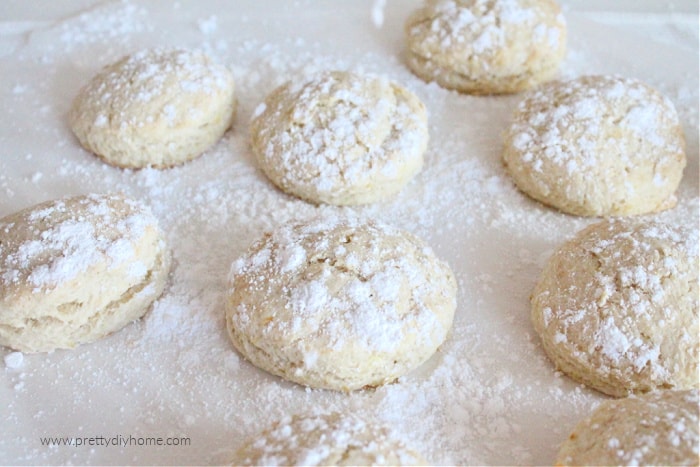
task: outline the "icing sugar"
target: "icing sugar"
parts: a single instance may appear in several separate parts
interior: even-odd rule
[[[61,200],[47,204],[44,208],[25,213],[30,225],[20,225],[14,215],[0,220],[0,231],[9,237],[30,237],[4,255],[1,278],[4,285],[26,280],[34,287],[34,292],[52,289],[70,281],[91,268],[104,262],[111,268],[120,267],[134,258],[133,244],[143,235],[144,229],[153,224],[153,218],[144,210],[132,204],[130,213],[122,219],[114,219],[109,196],[91,195],[75,207],[76,212],[71,212]],[[146,272],[145,266],[137,264],[129,269],[135,275],[142,278]],[[30,228],[25,233],[18,230]]]
[[[458,45],[483,58],[497,54],[504,46],[508,40],[507,31],[515,25],[527,25],[529,31],[533,31],[533,40],[548,44],[553,48],[557,48],[562,36],[559,29],[537,21],[537,16],[531,4],[518,0],[434,0],[429,2],[427,7],[430,12],[430,30],[433,34],[425,38],[428,47],[450,48]],[[411,33],[415,35],[421,33],[421,26],[413,26]],[[560,25],[564,24],[564,17],[560,13],[555,20]]]
[[[201,52],[178,49],[152,48],[140,50],[107,67],[87,85],[87,102],[93,101],[104,107],[106,114],[98,115],[94,124],[101,127],[107,124],[118,125],[124,130],[133,125],[141,126],[152,123],[162,116],[153,114],[157,109],[169,125],[173,126],[182,120],[184,116],[196,117],[197,109],[186,109],[182,112],[177,112],[172,102],[177,102],[178,93],[204,93],[212,95],[227,88],[228,78],[226,69],[211,62]],[[148,103],[154,103],[153,111],[146,112]],[[142,112],[133,112],[134,107]]]
[[[371,18],[373,23],[376,28],[381,28],[384,23],[384,9],[386,4],[386,0],[374,0],[371,12]]]
[[[263,103],[255,109],[253,124],[263,145],[260,149],[270,165],[281,159],[285,172],[283,178],[293,184],[302,181],[316,187],[318,191],[324,193],[361,183],[378,170],[385,175],[397,174],[399,166],[422,155],[415,152],[423,146],[426,137],[420,116],[407,105],[404,97],[388,79],[376,76],[347,75],[339,72],[324,72],[300,83],[286,84],[282,100]]]
[[[24,361],[24,357],[23,353],[19,352],[10,352],[4,356],[4,361],[6,368],[13,370],[20,369],[23,365]]]
[[[628,371],[627,366],[633,367],[635,373],[649,373],[651,381],[665,381],[672,377],[676,358],[670,349],[661,351],[668,345],[664,329],[673,329],[673,339],[692,347],[692,339],[682,334],[682,328],[691,324],[669,309],[675,300],[693,300],[681,295],[690,291],[693,269],[697,267],[697,256],[692,256],[693,247],[686,247],[684,237],[698,238],[698,228],[685,231],[663,224],[650,222],[640,227],[628,222],[626,229],[613,222],[606,225],[613,235],[590,234],[580,241],[580,256],[593,255],[597,264],[592,284],[580,283],[581,290],[594,290],[597,300],[589,302],[584,299],[587,294],[575,290],[561,291],[572,295],[568,301],[563,301],[557,328],[560,334],[572,333],[577,336],[572,346],[583,361],[599,359],[592,356],[601,353],[600,364],[608,371],[615,373]],[[684,310],[685,316],[693,313],[687,304],[678,304],[676,308]],[[552,322],[552,311],[544,313],[547,326]],[[557,342],[568,342],[567,337],[555,337]],[[686,263],[681,266],[675,258],[679,258]],[[587,274],[582,268],[577,274]]]
[[[522,160],[530,164],[547,163],[562,167],[568,174],[600,165],[600,147],[609,146],[618,148],[620,158],[628,164],[634,164],[642,158],[658,161],[658,168],[665,166],[664,159],[658,154],[676,154],[681,151],[678,139],[662,137],[660,133],[673,126],[678,119],[675,109],[669,100],[658,95],[653,90],[637,80],[613,76],[601,76],[597,82],[585,78],[544,86],[539,90],[531,92],[518,106],[517,117],[508,131],[513,135],[514,147],[523,152]],[[623,129],[622,136],[610,137],[609,132]],[[549,111],[529,112],[525,109],[539,109],[549,107]],[[639,145],[651,147],[647,150],[639,150]],[[631,98],[629,106],[622,103]]]
[[[476,98],[459,95],[416,79],[390,50],[396,19],[406,12],[403,2],[387,2],[383,29],[373,30],[367,9],[338,23],[338,4],[302,1],[280,2],[279,17],[328,20],[321,26],[311,20],[301,28],[273,16],[260,18],[249,12],[217,11],[217,30],[204,35],[193,18],[210,18],[209,2],[179,2],[179,9],[141,2],[132,14],[128,2],[102,2],[97,8],[33,31],[23,47],[0,59],[9,87],[0,95],[6,114],[0,137],[7,156],[0,158],[0,208],[3,216],[34,201],[79,192],[121,191],[149,205],[165,230],[175,258],[170,287],[142,320],[103,341],[68,352],[24,356],[21,368],[0,370],[4,459],[19,464],[226,464],[244,439],[291,413],[310,413],[321,407],[387,422],[432,463],[442,465],[551,464],[557,446],[602,397],[557,374],[534,339],[528,314],[528,299],[534,280],[554,247],[591,221],[562,215],[530,202],[515,190],[500,164],[501,133],[520,97]],[[300,82],[314,73],[331,69],[348,69],[388,76],[416,92],[430,111],[431,139],[423,171],[400,195],[383,203],[348,209],[413,232],[424,239],[454,268],[460,285],[455,327],[439,353],[419,370],[393,385],[349,395],[301,389],[258,372],[231,348],[222,319],[227,273],[252,240],[283,222],[337,211],[287,197],[272,187],[256,167],[247,142],[248,120],[270,90],[291,79]],[[198,46],[231,67],[239,93],[239,113],[233,129],[200,159],[170,170],[120,171],[83,156],[69,132],[60,124],[79,85],[103,64],[143,46],[167,44]],[[645,77],[671,97],[685,123],[690,157],[697,154],[698,100],[697,72],[674,74],[679,62],[650,56],[660,49],[640,62],[615,49],[637,41],[641,48],[664,33],[675,47],[692,47],[678,33],[683,16],[636,19],[597,28],[593,18],[570,10],[574,35],[563,73],[570,77],[597,70]],[[37,426],[55,435],[122,433],[192,436],[190,447],[74,448],[44,449],[33,436]],[[680,205],[657,217],[674,224],[698,224],[697,170],[689,166],[679,192]],[[328,39],[329,23],[356,32]],[[110,36],[110,15],[126,25],[117,36]],[[13,84],[27,86],[23,93],[10,93]],[[37,185],[29,180],[38,170],[44,174]],[[686,31],[697,31],[697,18],[693,16]],[[697,236],[689,235],[686,242],[697,250]],[[324,30],[322,42],[311,33]]]
[[[441,341],[447,332],[427,302],[437,291],[432,288],[431,267],[420,254],[432,254],[394,228],[375,223],[365,223],[358,220],[333,217],[315,221],[310,225],[283,225],[255,246],[251,254],[234,262],[231,293],[235,291],[236,275],[255,278],[245,281],[247,294],[266,289],[266,294],[281,292],[290,295],[284,306],[293,312],[289,319],[278,318],[265,326],[264,332],[292,333],[301,336],[318,332],[336,349],[351,348],[355,341],[361,341],[364,347],[380,352],[395,352],[407,337],[405,332],[418,333],[418,345],[429,345]],[[258,326],[258,307],[251,307],[244,299],[234,318],[241,333],[255,334]],[[345,230],[344,246],[334,247],[327,242],[329,237],[334,237]],[[407,291],[410,297],[407,306],[397,303]],[[359,235],[365,252],[355,246]],[[321,266],[320,275],[315,268],[315,263]],[[311,322],[319,329],[308,329]],[[362,255],[362,262],[355,259],[358,254]]]
[[[332,413],[323,415],[307,416],[302,418],[286,416],[270,429],[266,430],[264,436],[252,441],[246,453],[254,453],[254,457],[241,459],[246,464],[253,462],[265,465],[288,465],[292,463],[299,465],[324,465],[330,462],[347,461],[358,454],[367,459],[371,459],[372,465],[385,465],[388,460],[385,456],[387,450],[402,463],[415,464],[416,460],[415,454],[406,448],[402,443],[392,439],[393,435],[389,429],[372,425],[352,415],[342,416]]]

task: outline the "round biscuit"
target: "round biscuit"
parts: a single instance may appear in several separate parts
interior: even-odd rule
[[[558,4],[552,0],[427,0],[424,6],[411,14],[405,23],[406,63],[417,76],[426,81],[435,81],[442,87],[472,94],[501,94],[519,92],[551,78],[555,75],[566,51],[566,23]]]
[[[570,436],[560,447],[555,465],[588,466],[603,465],[698,465],[700,457],[699,416],[699,404],[698,389],[682,391],[659,391],[640,396],[602,402],[590,415],[577,424]]]
[[[561,246],[548,261],[531,295],[533,325],[540,337],[545,351],[557,368],[576,380],[607,394],[618,397],[661,389],[689,389],[698,387],[698,355],[699,351],[698,320],[698,230],[683,230],[653,221],[636,222],[628,219],[600,222],[587,227]]]
[[[197,157],[218,141],[231,125],[235,111],[234,83],[231,72],[201,52],[182,49],[146,49],[127,56],[106,67],[78,92],[69,114],[70,126],[82,146],[112,165],[125,168],[139,168],[150,167],[163,168],[178,165]]]
[[[311,202],[344,205],[366,204],[381,200],[398,192],[420,171],[428,141],[427,115],[425,106],[415,95],[399,85],[384,78],[339,71],[320,73],[301,83],[289,82],[274,90],[256,110],[250,126],[251,146],[264,173],[281,190]]]
[[[306,386],[348,391],[392,382],[427,360],[445,340],[452,323],[456,302],[456,282],[450,269],[421,240],[406,232],[376,223],[343,218],[333,218],[282,225],[253,244],[244,255],[232,265],[226,309],[226,325],[235,348],[253,364],[271,373]]]
[[[157,221],[145,206],[121,195],[113,194],[94,194],[72,197],[43,203],[0,219],[0,344],[25,352],[43,352],[74,347],[80,344],[94,341],[120,329],[128,323],[141,317],[164,289],[170,269],[170,255]]]
[[[683,130],[673,104],[656,90],[637,80],[613,76],[596,75],[548,83],[529,93],[517,107],[512,123],[505,133],[503,159],[506,169],[519,189],[534,199],[567,213],[582,216],[628,216],[655,212],[676,206],[675,192],[681,180],[686,161]]]
[[[391,435],[388,429],[380,425],[368,423],[356,416],[332,412],[326,414],[311,416],[287,416],[249,441],[237,451],[232,465],[251,465],[284,466],[294,465],[317,466],[335,465],[344,466],[375,465],[381,466],[420,465],[428,465],[427,461],[419,454]]]

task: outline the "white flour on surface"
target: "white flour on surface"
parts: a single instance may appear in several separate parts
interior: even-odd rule
[[[196,11],[189,4],[109,2],[32,32],[11,56],[0,55],[2,118],[0,141],[5,154],[0,161],[0,216],[66,194],[120,191],[147,204],[159,220],[173,252],[174,267],[168,289],[143,319],[104,340],[71,350],[28,356],[3,348],[0,458],[14,464],[223,464],[250,435],[286,415],[338,410],[391,424],[398,435],[434,464],[552,464],[558,446],[575,424],[605,397],[558,374],[543,352],[530,323],[529,294],[547,257],[564,240],[595,220],[564,215],[527,199],[513,185],[500,163],[501,137],[520,98],[462,96],[415,78],[401,62],[402,21],[409,11],[407,2],[388,2],[378,15],[378,2],[358,2],[345,14],[308,0],[265,10],[249,1],[250,11],[218,11],[204,0]],[[258,371],[234,351],[224,328],[223,304],[230,267],[254,239],[283,222],[337,212],[354,212],[409,231],[424,239],[454,270],[459,287],[454,327],[438,353],[419,369],[388,386],[347,394],[304,388]],[[418,95],[429,111],[430,140],[423,169],[398,195],[385,202],[357,208],[312,205],[276,190],[257,167],[248,145],[248,122],[268,92],[290,79],[298,80],[329,68],[385,75]],[[82,149],[67,128],[66,113],[77,90],[104,65],[142,46],[201,47],[234,72],[239,103],[233,127],[216,146],[194,161],[169,170],[122,170],[106,165]],[[687,36],[678,37],[679,49],[653,41],[654,32],[672,27],[672,16],[639,23],[640,34],[634,37],[565,9],[571,49],[561,74],[617,73],[644,80],[672,99],[686,128],[688,164],[678,195],[679,206],[657,217],[671,223],[698,225],[698,113],[697,48],[688,62]],[[45,447],[39,437],[190,436],[191,446]],[[646,53],[638,62],[625,61],[634,47]],[[339,19],[337,43],[331,19]],[[344,36],[352,24],[354,36]]]

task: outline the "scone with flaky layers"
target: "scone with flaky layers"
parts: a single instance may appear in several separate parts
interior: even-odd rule
[[[157,221],[149,209],[140,203],[118,194],[95,194],[49,201],[0,219],[0,344],[25,352],[42,352],[75,347],[80,344],[94,341],[121,328],[142,316],[165,288],[170,267],[170,255]]]

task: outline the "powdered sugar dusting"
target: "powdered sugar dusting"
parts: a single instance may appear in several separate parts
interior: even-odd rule
[[[423,461],[418,456],[401,442],[396,440],[389,429],[366,422],[352,415],[344,416],[337,413],[331,413],[315,416],[286,416],[275,425],[261,433],[257,439],[252,439],[238,454],[234,463],[262,465],[330,465],[342,462],[367,462],[373,465],[392,465],[398,462],[402,465],[415,465]]]
[[[5,367],[8,369],[15,370],[20,369],[23,365],[24,361],[24,357],[23,353],[19,352],[12,352],[5,355],[4,358]]]
[[[266,171],[276,183],[308,197],[309,190],[322,200],[343,199],[348,193],[363,192],[382,184],[389,186],[401,178],[406,170],[411,175],[421,166],[423,153],[428,139],[423,105],[416,98],[385,78],[341,72],[322,72],[308,79],[289,83],[274,92],[255,112],[251,127],[253,145]]]
[[[90,34],[91,42],[64,46],[57,33],[66,20],[74,32],[80,25],[68,14],[49,29],[34,30],[28,43],[20,36],[13,54],[0,57],[0,73],[9,85],[0,95],[5,117],[0,136],[6,155],[0,159],[0,209],[4,215],[39,201],[82,192],[122,191],[150,206],[162,226],[175,258],[169,288],[142,320],[101,341],[66,352],[24,356],[21,368],[3,370],[0,450],[8,462],[19,464],[231,464],[234,451],[262,428],[291,414],[333,410],[388,424],[433,465],[548,465],[575,423],[605,398],[559,374],[544,354],[530,325],[528,298],[536,278],[553,249],[592,220],[562,215],[529,200],[516,190],[500,164],[501,134],[521,96],[476,98],[450,92],[415,78],[401,61],[398,40],[403,17],[419,2],[387,1],[383,29],[375,29],[368,17],[370,3],[309,1],[253,2],[266,8],[223,11],[207,1],[169,4],[133,1],[142,16],[115,13],[140,31],[112,40],[101,34]],[[254,239],[284,222],[340,212],[358,213],[407,230],[423,238],[454,270],[460,287],[454,328],[440,350],[423,367],[387,386],[348,394],[306,389],[258,371],[233,349],[224,328],[223,314],[229,269]],[[415,93],[428,108],[431,137],[422,171],[395,198],[359,208],[318,207],[281,193],[262,174],[250,150],[248,123],[255,109],[276,86],[334,68],[386,76]],[[170,45],[203,49],[233,71],[239,100],[238,116],[232,130],[203,157],[175,169],[124,171],[109,167],[83,153],[63,123],[72,98],[100,65],[142,48]],[[683,50],[697,48],[676,32],[697,30],[696,17],[623,14],[604,26],[593,16],[568,8],[572,44],[562,73],[569,77],[597,71],[644,78],[671,98],[686,128],[690,163],[678,193],[679,206],[656,216],[675,225],[698,225],[697,146],[697,71],[691,66],[697,54],[684,59]],[[34,436],[38,426],[48,435],[84,436],[119,433],[137,436],[191,436],[191,446],[106,448],[97,446],[43,448]],[[85,19],[98,24],[109,9],[125,2],[101,2]],[[203,32],[197,20],[217,15],[217,29]],[[659,46],[655,38],[665,35],[672,47]],[[637,61],[634,47],[644,49],[644,60]],[[30,179],[37,170],[45,175],[35,184]],[[24,93],[10,93],[14,85],[23,86]],[[691,233],[687,244],[698,243]]]
[[[459,51],[454,54],[461,56],[465,64],[453,64],[460,70],[467,67],[466,62],[483,71],[488,71],[494,65],[489,65],[490,61],[504,50],[514,50],[518,47],[527,48],[530,43],[558,50],[563,44],[566,24],[563,15],[559,14],[552,18],[542,13],[546,8],[537,8],[533,3],[520,0],[432,0],[427,2],[419,22],[409,27],[408,34],[421,41],[414,44],[414,51],[418,51],[426,60],[433,60],[442,65],[441,51]],[[521,28],[527,31],[529,35],[519,35],[516,31]],[[516,55],[514,59],[517,63],[527,59]]]
[[[669,100],[654,89],[638,80],[608,75],[589,75],[570,80],[548,83],[526,95],[515,110],[512,122],[505,133],[504,160],[517,185],[532,197],[567,212],[580,215],[631,215],[658,211],[674,205],[674,193],[686,163],[685,144],[676,110]]]
[[[549,303],[554,309],[548,308],[544,320],[543,339],[548,340],[552,338],[564,348],[561,352],[577,364],[580,372],[602,374],[600,378],[620,392],[645,391],[660,387],[685,387],[688,376],[693,379],[697,370],[697,360],[685,355],[697,353],[699,336],[686,330],[697,326],[698,306],[696,300],[698,259],[686,249],[684,237],[698,238],[698,227],[684,232],[664,224],[651,222],[636,224],[630,221],[606,221],[582,232],[558,251],[551,260],[554,268],[577,268],[569,272],[581,282],[551,282],[552,278],[547,275],[546,286],[539,286],[533,297],[537,309]],[[580,265],[569,264],[571,258],[579,258]]]
[[[144,18],[146,14],[146,10],[129,1],[118,1],[116,2],[109,2],[101,8],[91,9],[59,24],[59,37],[64,49],[69,51],[80,45],[100,43],[117,40],[122,40],[130,35],[141,32],[147,28]]]
[[[384,23],[384,12],[386,0],[374,0],[371,11],[371,18],[373,23],[376,28],[381,28]]]
[[[131,212],[116,216],[111,205],[116,200],[123,202],[121,197],[90,195],[78,201],[58,201],[47,204],[34,210],[30,210],[0,219],[0,231],[9,241],[2,255],[2,288],[25,281],[32,285],[34,293],[54,289],[73,280],[78,276],[103,263],[110,269],[124,266],[135,258],[133,246],[143,234],[146,227],[155,228],[154,219],[147,210],[128,201]],[[147,268],[141,264],[142,268],[130,268],[134,275],[144,278]]]
[[[182,49],[153,48],[140,50],[125,57],[104,69],[87,84],[83,92],[83,102],[76,110],[79,114],[87,109],[103,107],[106,114],[99,114],[94,123],[97,126],[109,125],[123,130],[133,126],[140,127],[160,121],[165,121],[168,126],[172,127],[197,116],[198,109],[194,108],[175,110],[175,104],[182,99],[181,95],[196,94],[215,96],[228,90],[231,80],[228,70],[214,62],[201,52]]]
[[[600,165],[601,152],[600,148],[610,144],[619,149],[619,157],[626,161],[649,159],[663,161],[658,153],[674,155],[683,151],[682,139],[677,138],[673,129],[678,123],[678,117],[672,104],[654,90],[637,80],[612,76],[585,77],[565,82],[550,84],[530,93],[519,103],[514,120],[508,132],[515,145],[522,153],[522,159],[529,164],[544,163],[563,167],[568,174],[575,170],[583,170]],[[609,134],[619,128],[628,133],[615,137]],[[646,149],[640,149],[637,141],[642,141],[641,146]]]
[[[574,435],[563,443],[556,464],[569,465],[633,465],[678,464],[691,463],[699,456],[698,409],[698,389],[684,391],[659,391],[639,396],[607,401],[600,405],[575,428]]]
[[[291,341],[304,337],[313,348],[313,339],[320,339],[337,352],[358,346],[380,353],[397,353],[407,338],[415,338],[416,345],[436,348],[446,336],[451,320],[437,300],[450,301],[450,278],[443,265],[432,259],[432,252],[398,230],[380,224],[363,222],[356,219],[324,218],[310,221],[308,225],[294,223],[281,226],[252,247],[242,262],[236,259],[230,292],[234,297],[232,320],[237,333],[254,336],[261,331],[266,334],[276,331]],[[279,292],[290,296],[279,305],[290,311],[290,316],[284,317],[269,305]],[[258,318],[260,313],[272,315],[276,319]],[[359,254],[360,261],[353,260]]]

